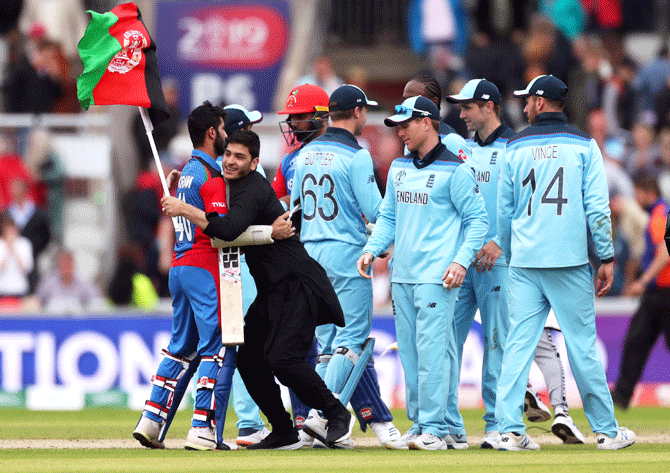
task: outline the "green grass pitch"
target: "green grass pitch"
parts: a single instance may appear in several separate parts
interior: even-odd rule
[[[0,472],[133,472],[188,473],[242,471],[311,472],[382,472],[419,473],[456,471],[463,472],[580,472],[637,473],[651,471],[658,473],[670,471],[670,408],[634,408],[625,412],[617,411],[618,422],[634,430],[638,436],[638,444],[619,451],[597,451],[583,411],[576,409],[571,411],[574,420],[587,436],[588,445],[576,446],[542,444],[541,438],[549,438],[543,429],[550,428],[550,422],[529,425],[528,433],[542,445],[541,452],[501,452],[479,449],[472,441],[470,450],[432,452],[410,451],[391,451],[378,447],[341,451],[304,449],[286,452],[256,452],[243,450],[230,452],[192,452],[179,449],[151,450],[136,448],[109,448],[108,439],[128,439],[140,413],[121,409],[88,409],[76,412],[33,412],[21,410],[0,409]],[[100,448],[11,448],[12,442],[27,439],[54,439],[54,446],[60,440],[99,439]],[[482,410],[462,410],[470,438],[483,436]],[[171,438],[184,439],[189,427],[190,412],[181,411],[176,418],[170,433]],[[404,432],[410,425],[404,411],[394,411],[395,423]],[[229,412],[225,438],[235,438],[234,413]],[[354,438],[373,437],[372,432],[363,433],[356,427]],[[41,441],[40,446],[50,443]]]

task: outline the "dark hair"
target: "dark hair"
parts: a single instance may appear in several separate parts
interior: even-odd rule
[[[562,111],[564,107],[565,103],[564,101],[560,100],[551,99],[544,97],[545,102],[553,108],[556,108]]]
[[[635,188],[641,189],[645,191],[653,191],[657,196],[661,195],[660,187],[654,175],[646,171],[639,171],[634,177],[633,181]]]
[[[212,105],[209,101],[204,101],[203,104],[195,108],[188,116],[188,131],[194,148],[198,148],[204,144],[207,131],[210,127],[218,128],[222,120],[225,120],[226,113],[222,107]]]
[[[231,134],[228,138],[228,144],[237,143],[246,146],[250,154],[252,159],[259,157],[260,149],[260,140],[258,135],[254,132],[250,130],[237,130]]]
[[[355,109],[350,109],[346,110],[336,111],[330,112],[330,117],[332,121],[336,121],[347,120],[353,118]]]
[[[437,106],[439,111],[441,105],[442,99],[442,92],[441,87],[438,81],[434,76],[428,75],[420,75],[410,80],[422,83],[425,87],[425,97],[432,100],[435,99],[437,100]]]

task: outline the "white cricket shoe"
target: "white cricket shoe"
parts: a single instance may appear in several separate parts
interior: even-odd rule
[[[261,441],[271,433],[265,426],[262,430],[248,429],[242,429],[238,432],[238,436],[236,439],[236,444],[240,446],[246,446],[255,444]]]
[[[399,431],[392,422],[374,422],[369,424],[370,428],[374,431],[379,441],[382,446],[386,446],[390,441],[395,441],[400,439],[401,435]]]
[[[401,436],[399,439],[390,441],[385,445],[387,449],[392,450],[405,450],[409,449],[409,442],[419,437],[419,434],[413,433],[408,432]]]
[[[540,446],[536,443],[527,435],[518,435],[511,433],[504,433],[501,435],[501,439],[497,449],[503,451],[536,451],[540,450]]]
[[[324,445],[326,444],[327,430],[327,424],[328,420],[320,415],[316,409],[312,409],[303,424],[303,428],[302,429],[304,433],[312,437],[321,441]]]
[[[145,447],[155,449],[164,449],[165,447],[164,443],[158,440],[162,426],[162,423],[157,422],[143,415],[142,415],[132,435],[137,440]]]
[[[614,450],[627,447],[635,443],[636,437],[635,433],[625,427],[620,427],[619,430],[614,438],[609,437],[603,433],[597,433],[597,449]]]
[[[409,449],[416,450],[429,450],[433,451],[438,450],[447,450],[447,444],[445,440],[431,433],[423,433],[412,440],[408,442]]]
[[[303,446],[308,447],[312,447],[315,441],[315,439],[306,433],[304,432],[302,428],[300,428],[299,433],[300,438],[303,443]],[[324,447],[325,449],[325,445],[324,443]],[[314,447],[317,448],[319,447]]]
[[[481,449],[497,449],[501,439],[500,433],[497,431],[487,431],[485,435],[480,444]]]
[[[198,450],[202,451],[207,450],[215,450],[217,446],[216,434],[213,428],[209,427],[192,427],[188,433],[185,448],[187,450]]]
[[[467,442],[467,436],[464,434],[448,434],[444,439],[448,449],[468,449],[469,445]]]
[[[528,420],[531,422],[543,422],[552,418],[552,414],[548,407],[544,404],[535,391],[529,384],[528,384],[524,402],[524,411]]]
[[[568,415],[564,414],[557,414],[551,428],[552,432],[564,442],[562,443],[571,444],[581,444],[585,443],[585,438],[584,436],[574,423],[572,418]]]

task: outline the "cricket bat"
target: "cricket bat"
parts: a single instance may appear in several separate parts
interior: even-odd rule
[[[244,319],[242,299],[242,290],[240,252],[239,247],[218,248],[220,280],[220,301],[222,342],[224,346],[235,346],[244,344]]]

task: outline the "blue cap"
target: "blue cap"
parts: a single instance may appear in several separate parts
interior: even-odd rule
[[[353,109],[357,107],[370,106],[378,106],[377,101],[370,101],[362,90],[358,87],[353,85],[346,84],[336,89],[332,94],[330,95],[328,108],[330,112],[337,111],[341,111]]]
[[[496,85],[485,79],[472,79],[465,84],[459,93],[459,94],[447,96],[446,100],[451,103],[461,103],[475,101],[490,101],[498,105],[501,101],[501,95]]]
[[[534,78],[525,89],[514,91],[514,95],[518,97],[525,97],[533,95],[554,100],[564,101],[568,89],[565,83],[552,75],[541,75]]]
[[[428,118],[438,120],[440,120],[439,111],[437,107],[433,101],[427,98],[421,96],[417,96],[406,99],[402,104],[395,107],[396,114],[390,117],[385,118],[384,122],[386,126],[393,127],[399,124],[404,123],[414,118]]]

